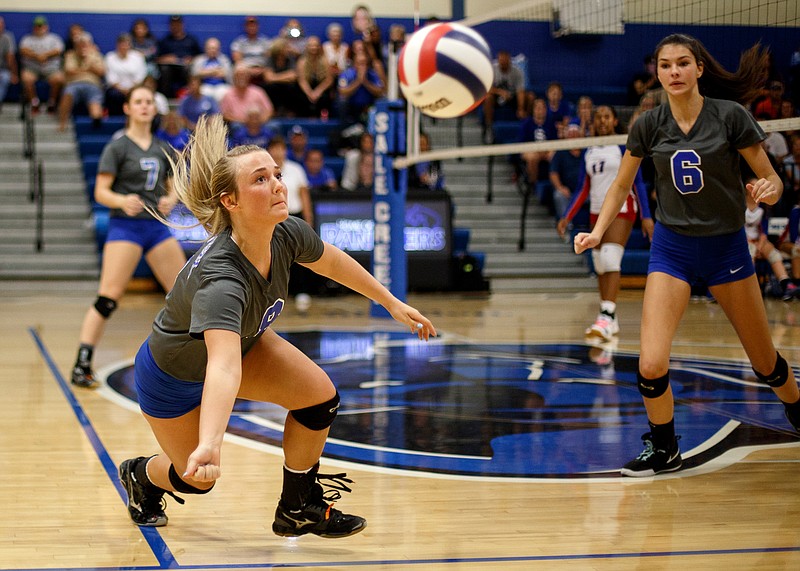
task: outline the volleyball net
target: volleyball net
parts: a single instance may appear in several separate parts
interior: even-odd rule
[[[782,85],[782,98],[793,101],[795,109],[778,120],[759,121],[766,132],[800,132],[800,119],[793,117],[800,105],[800,4],[795,0],[572,0],[528,0],[499,6],[497,2],[473,2],[477,12],[468,14],[458,23],[474,28],[487,40],[495,57],[499,51],[509,52],[512,64],[521,70],[525,79],[526,111],[529,116],[532,111],[531,102],[538,98],[547,99],[548,87],[555,82],[560,86],[564,102],[571,111],[574,120],[582,119],[585,125],[590,119],[578,117],[580,101],[590,101],[592,106],[613,105],[620,119],[620,130],[623,134],[640,105],[651,106],[650,98],[659,99],[659,90],[634,85],[635,80],[648,72],[644,61],[661,38],[675,32],[686,33],[700,39],[714,56],[729,70],[735,70],[742,52],[758,42],[768,47],[774,60],[769,79]],[[624,134],[606,138],[584,137],[567,141],[556,137],[538,141],[520,141],[521,120],[512,109],[495,104],[494,120],[487,126],[482,109],[460,118],[432,120],[410,107],[407,120],[407,155],[395,160],[394,165],[400,168],[431,160],[449,161],[535,152],[548,152],[607,144],[625,144]],[[419,153],[419,132],[428,133],[433,149],[427,152]]]

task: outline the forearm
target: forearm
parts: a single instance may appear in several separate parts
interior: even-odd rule
[[[198,439],[199,444],[204,444],[217,447],[221,445],[240,385],[241,377],[241,369],[235,370],[227,370],[220,367],[215,367],[209,364],[206,374],[202,397]]]
[[[310,269],[319,274],[332,279],[354,291],[387,308],[392,303],[398,299],[366,270],[350,256],[334,246],[326,243],[324,253],[318,262],[309,265]]]

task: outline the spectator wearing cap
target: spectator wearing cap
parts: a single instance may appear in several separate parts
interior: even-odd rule
[[[311,149],[307,152],[303,165],[308,181],[310,192],[319,192],[336,191],[338,187],[335,175],[332,169],[326,166],[324,162],[324,155],[322,151],[318,149]]]
[[[300,125],[295,125],[290,129],[289,134],[287,152],[287,159],[295,162],[299,164],[303,164],[308,150],[308,132]]]
[[[219,113],[219,104],[212,98],[201,93],[201,78],[194,76],[190,76],[187,88],[187,93],[180,102],[178,108],[178,112],[182,119],[185,126],[191,131],[193,131],[199,119],[202,115]]]
[[[19,46],[19,51],[21,59],[21,80],[23,87],[23,95],[26,101],[31,102],[35,110],[39,108],[39,102],[36,92],[36,81],[43,78],[49,83],[50,89],[49,98],[47,107],[49,112],[54,112],[64,81],[64,77],[61,58],[64,51],[64,43],[58,35],[50,32],[47,19],[43,16],[36,16],[33,20],[32,33],[24,36],[21,40]]]
[[[204,45],[204,54],[197,56],[193,61],[191,67],[191,75],[200,77],[202,82],[201,92],[213,98],[219,102],[232,85],[232,65],[230,60],[226,55],[222,54],[220,41],[215,36],[207,39]]]
[[[261,147],[265,149],[269,146],[269,143],[275,135],[275,132],[266,125],[262,120],[260,109],[256,108],[248,109],[245,123],[240,127],[233,130],[230,139],[230,148],[242,145],[253,145]]]
[[[105,55],[106,83],[105,105],[109,115],[116,116],[124,115],[123,104],[131,88],[141,83],[147,75],[147,66],[144,56],[139,52],[132,49],[132,40],[130,34],[122,33],[117,37],[115,50],[109,52]]]
[[[19,78],[16,57],[16,44],[14,34],[6,30],[4,17],[0,16],[0,109],[6,96],[9,85],[19,83]]]
[[[267,36],[260,33],[258,19],[254,16],[246,16],[244,26],[244,34],[236,37],[231,44],[230,48],[232,62],[237,66],[242,66],[250,72],[250,82],[261,83],[267,60],[267,56],[271,43]]]
[[[58,131],[64,131],[75,104],[85,104],[95,127],[99,127],[103,114],[103,84],[105,73],[105,66],[103,57],[94,44],[89,34],[84,33],[75,37],[75,49],[67,51],[64,58],[64,73],[66,82],[63,95],[59,104],[59,118]]]
[[[234,128],[239,126],[245,122],[249,111],[254,107],[260,110],[262,123],[266,123],[271,119],[275,109],[270,99],[261,88],[253,85],[249,82],[250,75],[248,70],[242,66],[238,66],[234,69],[233,88],[227,92],[220,102],[220,109],[225,120]]]
[[[186,33],[183,18],[179,15],[172,15],[169,20],[169,33],[158,42],[157,62],[159,66],[159,89],[166,97],[171,98],[175,97],[178,90],[184,87],[188,81],[188,72],[192,59],[202,52],[196,37]]]

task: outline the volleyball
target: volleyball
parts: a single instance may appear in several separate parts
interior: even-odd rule
[[[475,109],[484,99],[493,82],[493,70],[490,48],[482,36],[472,29],[455,23],[438,23],[420,29],[411,36],[401,51],[398,64],[399,83],[404,96],[424,114],[439,118],[450,118],[463,115]]]

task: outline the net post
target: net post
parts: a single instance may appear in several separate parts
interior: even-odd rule
[[[372,275],[398,299],[405,302],[407,293],[407,258],[405,250],[405,203],[407,191],[407,169],[394,169],[392,163],[395,157],[404,155],[406,143],[404,101],[380,99],[370,114],[368,128],[374,139],[374,165],[373,204],[374,237],[371,263]],[[373,317],[391,317],[388,311],[380,305],[372,301],[369,314]]]

